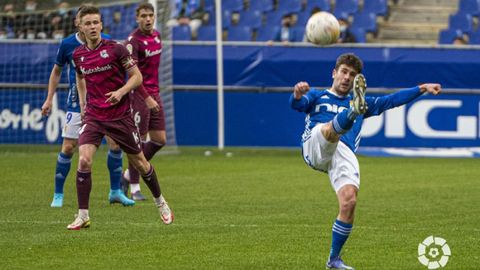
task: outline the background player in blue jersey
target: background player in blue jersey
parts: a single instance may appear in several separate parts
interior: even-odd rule
[[[71,167],[71,160],[78,143],[79,133],[82,121],[80,113],[80,107],[76,83],[76,74],[72,59],[73,51],[79,46],[85,43],[85,38],[82,32],[77,32],[62,40],[57,55],[56,60],[49,79],[47,98],[42,106],[42,115],[48,115],[52,108],[53,97],[61,78],[62,68],[67,65],[69,88],[67,102],[67,110],[65,122],[62,132],[63,141],[60,153],[58,154],[55,173],[55,191],[51,207],[62,207],[64,195],[64,184]],[[127,198],[121,191],[120,184],[122,172],[122,152],[118,145],[110,138],[106,137],[110,149],[108,153],[107,164],[110,174],[110,189],[109,199],[111,203],[121,203],[124,205],[134,205],[134,201]],[[86,6],[83,6],[78,9],[75,24],[78,27],[78,15],[81,9]],[[104,39],[110,36],[101,34]]]
[[[339,204],[339,213],[333,225],[331,249],[327,269],[353,269],[352,267],[345,265],[340,256],[340,252],[352,229],[357,195],[360,184],[360,173],[358,161],[354,153],[357,149],[360,142],[360,133],[363,120],[371,116],[379,115],[389,109],[409,103],[426,92],[436,95],[441,91],[441,85],[428,83],[380,97],[365,97],[366,81],[361,73],[363,66],[361,59],[352,54],[343,54],[337,58],[336,64],[332,74],[333,82],[330,89],[320,90],[310,88],[307,82],[300,82],[295,85],[293,93],[290,98],[291,108],[307,114],[305,131],[302,136],[302,151],[304,160],[311,168],[328,173],[331,183],[336,193]],[[353,96],[349,94],[353,89]]]

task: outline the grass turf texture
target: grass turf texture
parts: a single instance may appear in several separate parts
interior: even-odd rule
[[[153,162],[161,181],[162,190],[175,213],[175,222],[170,226],[163,225],[151,200],[129,207],[109,204],[107,199],[109,187],[105,147],[101,148],[95,157],[93,173],[93,187],[90,206],[91,228],[78,231],[66,231],[66,225],[73,221],[77,208],[76,194],[74,182],[78,156],[75,156],[65,187],[64,208],[54,209],[49,207],[53,193],[53,175],[58,146],[1,146],[0,151],[1,176],[0,233],[0,257],[2,269],[282,269],[324,269],[330,246],[331,227],[337,213],[337,202],[327,176],[308,168],[303,162],[298,149],[290,150],[227,149],[233,153],[232,158],[214,150],[212,156],[204,156],[205,148],[180,148],[180,154],[156,156]],[[452,255],[445,269],[478,269],[480,231],[478,226],[480,219],[480,173],[477,159],[376,158],[360,157],[362,179],[353,232],[343,250],[345,261],[358,269],[427,269],[417,261],[417,245],[429,235],[444,237],[452,250]],[[142,192],[150,198],[150,193],[142,182]]]

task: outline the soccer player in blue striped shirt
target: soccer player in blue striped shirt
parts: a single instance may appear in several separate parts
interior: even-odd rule
[[[313,169],[328,173],[331,184],[336,193],[339,204],[339,213],[332,227],[332,239],[330,255],[327,264],[327,269],[354,269],[344,263],[340,256],[340,252],[343,246],[352,230],[357,196],[360,184],[360,173],[358,161],[355,154],[360,142],[360,132],[363,120],[372,116],[379,115],[385,111],[411,102],[426,92],[436,95],[441,91],[441,85],[432,83],[424,84],[380,97],[365,97],[366,81],[361,73],[363,66],[361,59],[353,54],[343,54],[337,58],[335,67],[332,73],[333,82],[330,89],[319,90],[311,88],[307,82],[300,82],[295,85],[290,100],[291,108],[307,114],[305,131],[302,136],[302,150],[304,161]],[[349,93],[353,91],[353,96]]]

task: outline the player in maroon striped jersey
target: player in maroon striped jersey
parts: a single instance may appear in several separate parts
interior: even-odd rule
[[[100,12],[97,7],[86,7],[80,11],[80,30],[84,33],[87,43],[76,48],[73,54],[73,58],[77,74],[77,84],[81,109],[84,117],[79,139],[80,153],[77,175],[77,194],[79,206],[79,212],[74,221],[66,227],[71,230],[77,230],[91,226],[88,212],[89,206],[89,198],[92,186],[91,171],[94,155],[104,136],[108,135],[118,144],[127,155],[129,160],[138,170],[152,193],[164,224],[170,224],[173,220],[173,214],[162,195],[154,168],[145,158],[141,150],[139,134],[131,116],[129,95],[127,94],[142,83],[142,76],[134,60],[123,45],[113,41],[101,39],[102,24]],[[128,74],[128,80],[125,82],[125,74]]]
[[[140,88],[131,92],[130,96],[134,119],[138,128],[143,142],[142,147],[143,153],[148,161],[166,144],[165,119],[164,112],[159,90],[159,75],[160,59],[162,48],[160,33],[154,29],[155,16],[154,11],[154,7],[149,3],[141,3],[136,10],[136,19],[139,27],[131,33],[125,43],[126,47],[138,64],[138,67],[143,76],[143,87],[146,91]],[[145,200],[145,197],[140,193],[139,174],[133,165],[129,162],[129,168],[125,171],[122,184],[125,193],[128,193],[128,185],[130,185],[131,197],[135,200]],[[147,134],[149,135],[150,141],[146,142]]]

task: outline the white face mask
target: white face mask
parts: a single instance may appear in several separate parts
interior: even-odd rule
[[[340,29],[340,32],[345,32],[347,30],[347,26],[345,25],[341,25],[339,29]]]
[[[27,33],[26,39],[33,40],[31,39],[35,39],[35,33]]]
[[[2,40],[7,39],[7,35],[5,34],[0,34],[0,40]]]
[[[54,34],[53,37],[55,39],[60,40],[58,39],[63,39],[63,34],[59,33],[58,34]]]
[[[31,5],[26,5],[25,10],[28,11],[35,11],[36,9],[36,4],[29,4]]]

